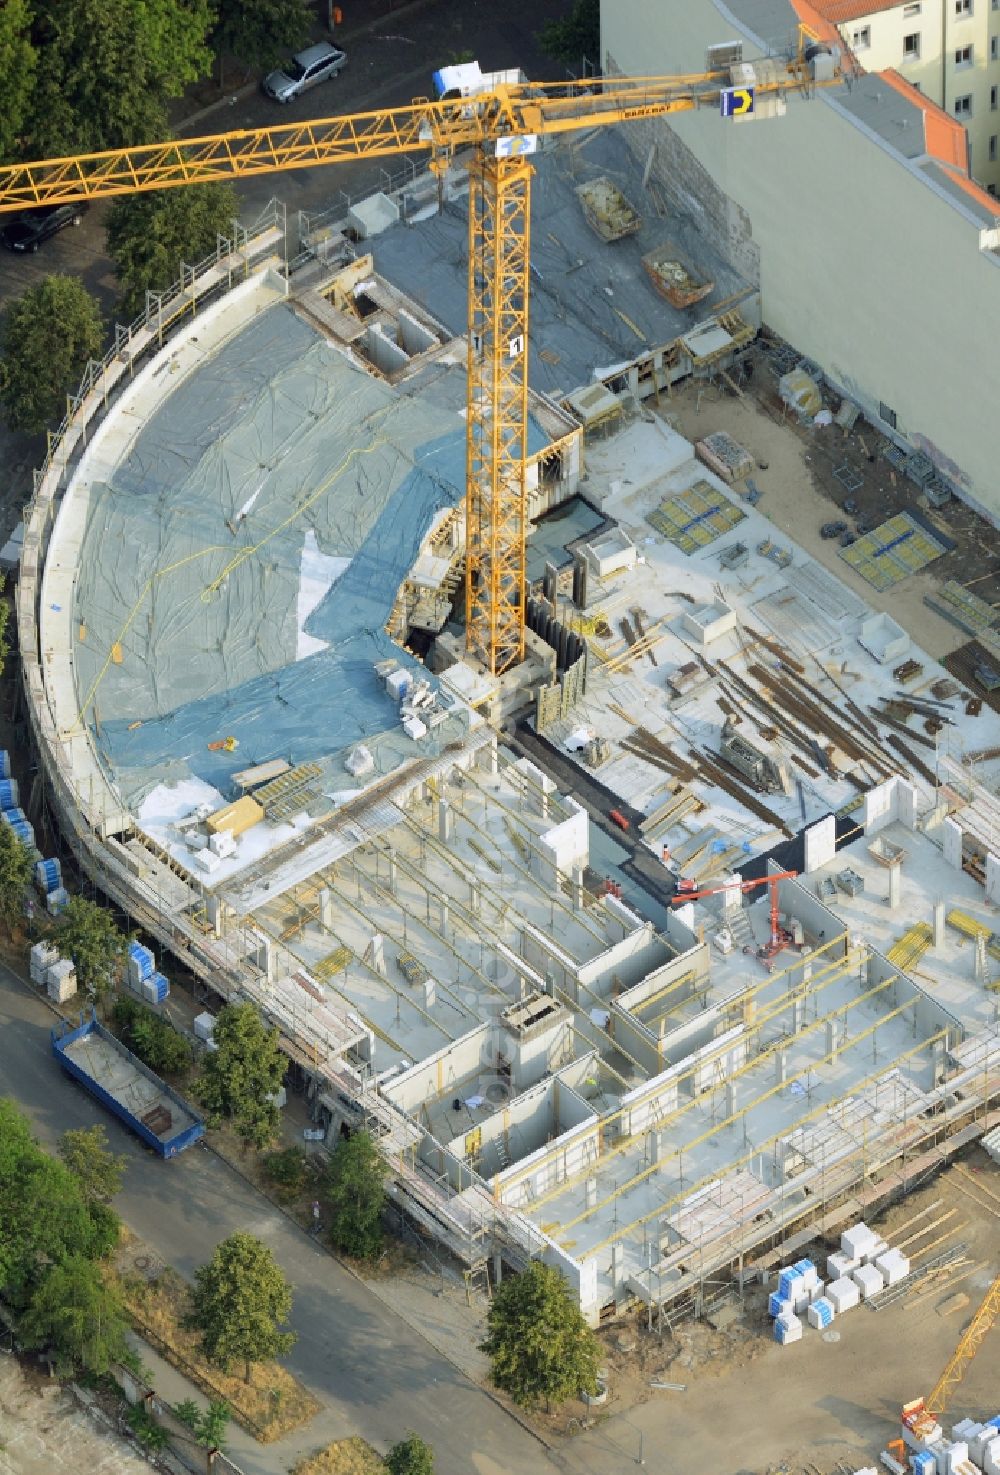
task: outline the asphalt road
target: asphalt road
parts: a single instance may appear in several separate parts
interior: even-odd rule
[[[195,1147],[171,1163],[159,1160],[55,1065],[48,1042],[53,1015],[0,965],[0,1094],[10,1095],[30,1114],[41,1142],[50,1147],[62,1131],[99,1122],[106,1127],[114,1150],[125,1155],[129,1164],[116,1207],[128,1225],[186,1277],[209,1258],[217,1242],[236,1230],[250,1231],[269,1245],[294,1287],[293,1325],[299,1337],[287,1365],[324,1403],[326,1410],[296,1440],[259,1450],[246,1475],[286,1470],[297,1455],[351,1431],[384,1448],[412,1428],[433,1444],[439,1475],[548,1475],[567,1466],[549,1460],[543,1447],[343,1268],[210,1152]]]

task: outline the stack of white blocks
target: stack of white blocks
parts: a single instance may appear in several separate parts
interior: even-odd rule
[[[862,1299],[867,1300],[884,1289],[885,1285],[884,1277],[874,1265],[862,1265],[853,1272],[851,1277],[859,1289]]]
[[[838,1316],[858,1305],[860,1298],[860,1289],[851,1277],[842,1277],[828,1284],[826,1294]]]

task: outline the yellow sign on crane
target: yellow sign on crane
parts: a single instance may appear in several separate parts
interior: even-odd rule
[[[435,99],[374,111],[0,167],[0,212],[265,174],[291,169],[419,152],[430,153],[431,167],[441,172],[459,149],[470,149],[466,538],[467,649],[495,676],[523,661],[524,653],[529,272],[530,162],[541,137],[715,106],[722,109],[728,96],[733,116],[751,116],[756,96],[839,84],[838,66],[830,51],[802,26],[798,49],[789,59],[674,76],[588,78],[584,82],[533,83],[512,72],[482,74],[474,63],[461,69],[475,78]]]

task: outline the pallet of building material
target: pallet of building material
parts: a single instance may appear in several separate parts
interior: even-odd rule
[[[754,459],[736,440],[725,432],[719,431],[711,434],[694,443],[696,457],[719,477],[728,483],[741,479],[752,472],[755,464]]]
[[[576,193],[587,222],[599,237],[606,242],[618,240],[640,231],[642,218],[617,186],[605,175],[577,187]]]
[[[955,580],[948,580],[940,587],[924,595],[924,603],[970,635],[977,636],[997,623],[998,613],[995,607],[971,592]]]

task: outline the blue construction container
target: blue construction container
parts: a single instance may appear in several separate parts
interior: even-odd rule
[[[19,802],[18,780],[7,778],[0,778],[0,809],[8,809],[16,807]]]
[[[34,828],[27,820],[14,822],[11,826],[12,830],[26,847],[28,849],[33,851],[36,850]]]
[[[144,981],[150,978],[155,971],[155,958],[152,950],[137,942],[129,943],[127,963],[128,980],[131,987],[138,991]]]
[[[169,995],[170,989],[168,979],[161,973],[155,972],[141,983],[142,993],[145,1001],[151,1004],[162,1004]]]
[[[16,806],[11,806],[0,809],[0,820],[10,825],[20,822],[26,822],[27,817],[22,809]]]
[[[11,769],[9,751],[0,748],[0,778],[7,779],[11,778]]]
[[[62,884],[61,863],[57,858],[40,859],[35,866],[35,884],[42,893],[46,894],[59,888]]]
[[[925,1450],[912,1455],[910,1462],[914,1475],[935,1475],[937,1464],[936,1456],[930,1450]]]
[[[61,1067],[118,1117],[157,1154],[164,1158],[173,1157],[204,1135],[204,1124],[191,1105],[144,1064],[99,1022],[91,1009],[89,1016],[81,1016],[79,1027],[74,1028],[63,1020],[51,1030],[52,1050]],[[103,1062],[102,1053],[88,1048],[88,1037],[100,1038],[114,1057],[110,1070]],[[139,1100],[147,1107],[140,1118],[131,1108]]]

